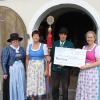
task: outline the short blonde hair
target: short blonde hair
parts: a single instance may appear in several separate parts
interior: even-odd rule
[[[93,31],[88,31],[87,33],[86,31],[85,39],[87,36],[87,34],[92,34],[94,37],[96,41],[96,33]]]

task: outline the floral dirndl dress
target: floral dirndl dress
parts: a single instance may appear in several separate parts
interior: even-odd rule
[[[46,87],[45,78],[44,71],[45,67],[44,69],[45,64],[44,55],[47,55],[48,53],[47,46],[44,44],[40,43],[40,46],[38,50],[33,50],[32,48],[32,44],[29,45],[29,47],[27,47],[27,53],[28,51],[27,55],[28,54],[30,58],[27,70],[27,96],[40,96],[45,94],[46,92]]]
[[[99,66],[92,68],[84,70],[81,70],[79,74],[78,81],[78,83],[76,93],[76,99],[74,100],[100,100],[100,64]],[[91,50],[87,50],[86,59],[86,64],[89,64],[95,62],[96,58],[100,58],[100,46],[96,46],[96,43]],[[85,45],[83,49],[86,49],[86,47]]]

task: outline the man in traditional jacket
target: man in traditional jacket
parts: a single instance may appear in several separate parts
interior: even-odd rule
[[[59,90],[60,84],[61,82],[62,90],[63,100],[68,100],[68,89],[70,78],[70,67],[69,66],[59,65],[55,65],[54,63],[54,59],[55,47],[60,47],[69,48],[73,48],[74,47],[72,42],[67,40],[66,41],[68,34],[68,30],[65,28],[61,28],[59,32],[59,35],[60,39],[59,40],[54,42],[52,47],[50,55],[51,55],[51,72],[52,86],[52,94],[53,100],[59,100]]]

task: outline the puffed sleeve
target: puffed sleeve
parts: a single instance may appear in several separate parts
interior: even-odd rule
[[[48,55],[48,48],[46,44],[43,44],[44,55]]]
[[[26,55],[29,55],[29,45],[31,44],[28,44],[26,50]]]
[[[95,54],[96,58],[100,59],[100,45],[98,45],[95,50]]]
[[[22,56],[22,60],[24,61],[26,56],[26,53],[23,47],[20,47]]]
[[[9,49],[6,47],[2,49],[1,58],[1,65],[3,70],[3,74],[7,74],[7,70],[9,66],[8,67],[9,54]]]
[[[83,46],[82,49],[85,49],[85,46]]]

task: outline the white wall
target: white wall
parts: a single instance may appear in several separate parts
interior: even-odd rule
[[[100,13],[100,0],[83,0],[87,2],[92,6]]]

